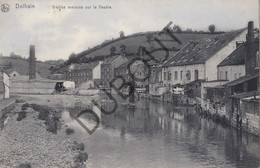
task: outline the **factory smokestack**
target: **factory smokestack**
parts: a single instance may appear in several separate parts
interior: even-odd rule
[[[29,57],[29,80],[34,79],[36,79],[36,70],[35,55],[35,47],[34,45],[30,45],[29,54],[30,54]]]

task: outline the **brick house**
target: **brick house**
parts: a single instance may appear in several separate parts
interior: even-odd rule
[[[91,63],[73,64],[68,67],[65,73],[65,80],[72,81],[73,81],[77,84],[89,81],[90,80],[94,80],[92,79],[96,78],[100,77],[100,75],[97,75],[98,71],[95,71],[96,67],[100,66],[102,62],[93,62]],[[100,70],[99,71],[100,73]]]

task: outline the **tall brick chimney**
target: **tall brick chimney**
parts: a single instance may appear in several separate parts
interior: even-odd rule
[[[254,32],[254,25],[253,21],[249,21],[251,22],[248,22],[248,31],[246,39],[246,54],[245,59],[246,75],[255,74],[257,72],[256,65],[256,60],[257,44],[255,43]]]
[[[30,45],[29,58],[29,80],[34,79],[36,79],[36,71],[35,56],[35,47],[34,45]]]

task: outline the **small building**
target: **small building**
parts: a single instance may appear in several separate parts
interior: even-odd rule
[[[19,74],[14,68],[10,68],[12,69],[8,69],[4,71],[9,75],[11,80],[14,79],[15,79],[20,76],[20,72]]]
[[[211,96],[212,96],[213,93],[214,96],[218,96],[218,90],[219,91],[221,91],[221,88],[229,81],[225,80],[216,80],[214,81],[207,81],[201,82],[201,86],[200,90],[201,90],[200,96],[201,94],[200,103],[203,110],[209,110],[215,105],[213,104],[219,101],[214,99],[214,102]],[[209,111],[213,113],[216,111],[214,110]],[[215,91],[213,91],[209,88],[211,88]],[[219,93],[220,95],[221,93],[221,92]],[[214,95],[215,94],[217,95]],[[221,107],[222,109],[222,106]]]
[[[149,86],[149,94],[152,96],[158,96],[160,97],[167,92],[168,92],[168,90],[167,86],[164,86],[163,82],[157,82],[155,83],[150,83]]]
[[[184,94],[188,96],[186,97],[193,98],[201,98],[201,83],[205,81],[206,80],[197,80],[193,81],[189,83],[188,82],[185,86],[185,92]]]

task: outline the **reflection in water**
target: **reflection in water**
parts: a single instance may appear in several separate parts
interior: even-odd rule
[[[90,155],[88,163],[88,167],[141,167],[196,167],[259,167],[259,149],[258,138],[248,134],[238,135],[236,131],[228,127],[224,127],[209,120],[199,117],[195,112],[192,107],[182,108],[175,108],[169,104],[163,104],[146,101],[139,101],[136,109],[128,108],[125,106],[119,106],[116,112],[110,115],[106,115],[102,113],[97,114],[101,117],[101,124],[94,134],[89,135],[75,123],[71,124],[72,120],[65,119],[66,123],[70,122],[70,126],[77,130],[72,138],[85,143],[87,151]],[[75,109],[68,109],[72,113],[76,113]],[[99,109],[93,109],[95,112]]]

